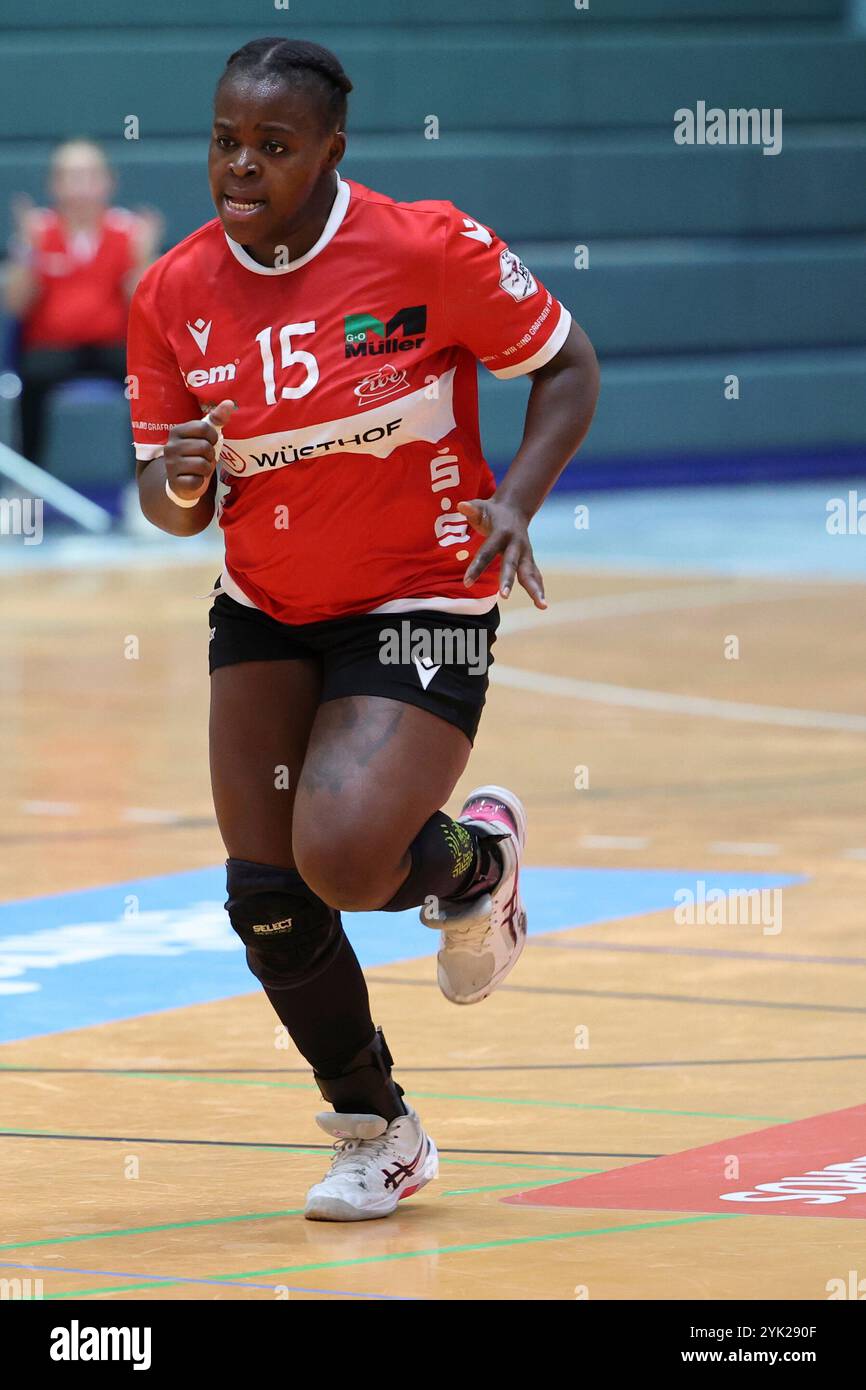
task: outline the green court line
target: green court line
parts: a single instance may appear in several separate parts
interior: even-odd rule
[[[413,1089],[410,1094],[414,1097],[491,1104],[497,1104],[588,1111],[608,1111],[646,1115],[658,1115],[782,1123],[788,1122],[787,1118],[774,1115],[750,1115],[630,1106],[604,1105],[562,1101],[551,1101],[529,1098],[418,1091]],[[125,1074],[135,1078],[168,1081],[180,1081],[204,1084],[317,1091],[312,1083],[291,1083],[279,1081],[260,1081],[243,1078],[192,1075],[179,1073],[171,1074],[131,1071]]]
[[[535,1171],[543,1171],[570,1174],[580,1173],[584,1174],[617,1171],[612,1169],[581,1167],[564,1167],[557,1165],[541,1164],[535,1164],[477,1159],[473,1160],[456,1159],[445,1156],[440,1152],[440,1163],[456,1164],[461,1166],[502,1167],[513,1169],[527,1169]]]
[[[342,1260],[322,1261],[300,1265],[209,1276],[230,1285],[231,1281],[308,1272],[316,1270],[346,1268],[363,1265],[454,1253],[463,1253],[543,1242],[566,1240],[692,1224],[705,1221],[742,1219],[746,1213],[717,1213],[591,1229],[552,1233],[538,1236],[518,1237],[460,1245],[438,1247]],[[45,1299],[68,1299],[168,1286],[182,1281],[164,1279],[118,1286],[68,1291],[44,1295]]]
[[[263,1212],[245,1213],[229,1216],[187,1220],[130,1228],[119,1228],[102,1231],[30,1240],[22,1240],[0,1244],[0,1251],[22,1248],[32,1248],[135,1235],[149,1234],[178,1229],[187,1229],[248,1221],[259,1221],[303,1214],[303,1208]]]
[[[596,1104],[511,1097],[420,1091],[412,1090],[414,1097],[480,1103],[587,1111],[595,1111],[678,1117],[722,1119],[745,1122],[789,1123],[789,1118],[775,1115],[749,1115],[661,1108]],[[122,1074],[132,1078],[165,1081],[180,1081],[195,1084],[287,1089],[317,1092],[317,1088],[311,1083],[292,1083],[281,1081],[261,1081],[245,1078],[194,1075],[182,1073],[154,1073],[145,1071],[129,1070]]]
[[[211,1226],[237,1222],[266,1220],[303,1214],[303,1208],[257,1213],[243,1213],[232,1216],[187,1220],[129,1228],[116,1228],[102,1231],[0,1243],[0,1251],[47,1246],[154,1233],[171,1230]],[[459,1160],[440,1157],[440,1162],[460,1165],[489,1167],[494,1166],[525,1169],[536,1171],[572,1174],[598,1173],[609,1170],[593,1168],[560,1168],[548,1165],[497,1162],[488,1164],[483,1160]],[[518,1188],[525,1186],[523,1182],[441,1192],[442,1196]],[[320,1154],[320,1150],[308,1151]]]
[[[607,1228],[583,1228],[576,1231],[550,1233],[543,1235],[507,1238],[452,1246],[442,1246],[419,1250],[353,1258],[348,1260],[325,1261],[286,1267],[281,1267],[213,1277],[231,1282],[232,1280],[311,1271],[317,1269],[338,1268],[452,1253],[461,1253],[534,1243],[563,1240],[689,1224],[709,1220],[729,1220],[744,1216],[746,1213],[715,1213],[614,1226]]]
[[[458,1195],[465,1195],[506,1190],[520,1189],[525,1188],[526,1180],[516,1183],[506,1183],[469,1188],[453,1189],[443,1191],[438,1194],[444,1197]],[[558,1182],[542,1186],[559,1186]],[[543,1189],[536,1187],[535,1192]]]
[[[471,1101],[483,1103],[590,1111],[608,1111],[633,1114],[722,1119],[738,1121],[767,1121],[781,1123],[787,1122],[785,1117],[761,1115],[749,1115],[616,1105],[608,1105],[497,1096],[485,1096],[413,1091],[412,1096],[448,1100]]]
[[[180,1081],[202,1084],[237,1086],[259,1088],[278,1087],[276,1088],[310,1091],[319,1094],[317,1086],[310,1082],[293,1083],[281,1081],[261,1081],[248,1078],[223,1077],[216,1075],[208,1076],[180,1073],[158,1073],[130,1070],[123,1075],[137,1079],[150,1079],[169,1082]]]

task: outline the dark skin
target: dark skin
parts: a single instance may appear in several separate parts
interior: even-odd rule
[[[471,745],[461,730],[427,711],[381,697],[357,696],[318,704],[319,674],[314,661],[248,662],[217,670],[211,682],[211,767],[218,822],[229,856],[299,869],[309,886],[332,906],[354,911],[380,907],[398,891],[410,868],[409,844],[431,814],[447,802],[468,760]],[[281,77],[226,77],[217,88],[209,162],[211,192],[226,233],[264,266],[304,255],[320,237],[336,194],[336,170],[345,150],[345,135],[334,127],[314,86],[292,84]],[[574,323],[559,353],[532,376],[523,442],[493,497],[458,503],[458,508],[485,539],[463,576],[469,590],[498,554],[502,556],[499,593],[505,599],[518,581],[539,609],[547,606],[528,534],[528,524],[588,431],[598,393],[598,365],[586,334]],[[137,466],[142,510],[155,525],[175,535],[196,535],[211,523],[215,502],[217,426],[225,426],[235,406],[226,398],[209,415],[172,428],[163,457]],[[179,498],[201,500],[193,508],[181,509],[165,495],[165,478]],[[274,768],[289,767],[288,789],[276,790]],[[256,710],[254,742],[246,712]]]

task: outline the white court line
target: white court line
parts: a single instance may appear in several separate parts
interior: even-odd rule
[[[494,682],[529,692],[641,710],[785,727],[866,733],[866,715],[848,714],[734,702],[581,680],[501,665],[498,661],[490,670],[490,677]]]
[[[798,598],[802,590],[791,584],[779,588],[768,586],[716,585],[645,590],[609,595],[601,595],[555,603],[545,612],[532,607],[504,614],[499,624],[499,633],[514,633],[520,631],[537,630],[540,634],[551,623],[584,621],[607,617],[697,608],[735,603],[771,602]]]
[[[56,816],[60,817],[78,815],[79,807],[76,803],[54,801],[36,800],[22,801],[20,808],[23,814]]]
[[[128,807],[123,810],[121,817],[123,821],[134,823],[153,824],[172,824],[181,820],[180,812],[137,807]]]
[[[580,838],[580,845],[584,848],[607,849],[642,849],[648,846],[650,842],[648,837],[627,836],[585,835]]]
[[[710,842],[706,847],[709,852],[720,854],[727,854],[761,856],[772,856],[781,853],[780,847],[776,844],[756,842],[721,842]]]

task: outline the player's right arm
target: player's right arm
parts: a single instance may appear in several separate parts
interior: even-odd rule
[[[127,392],[130,402],[140,504],[144,515],[157,527],[178,537],[198,534],[209,525],[214,515],[216,487],[216,449],[220,431],[234,407],[232,401],[223,401],[202,419],[200,403],[187,386],[174,351],[162,326],[173,312],[170,285],[167,289],[158,263],[143,278],[136,289],[130,307],[127,346]]]
[[[142,513],[157,527],[177,536],[195,535],[207,528],[214,514],[216,483],[216,446],[222,429],[236,405],[230,400],[223,400],[205,417],[172,426],[163,452],[151,460],[137,460],[136,471]]]

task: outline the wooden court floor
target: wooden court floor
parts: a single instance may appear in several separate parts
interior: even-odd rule
[[[508,985],[478,1007],[454,1009],[437,992],[433,957],[370,969],[373,1006],[398,1061],[398,1076],[441,1149],[441,1178],[387,1220],[347,1226],[304,1222],[303,1192],[326,1168],[327,1142],[312,1120],[319,1100],[297,1053],[274,1050],[274,1016],[255,990],[231,998],[0,1046],[0,1276],[41,1278],[45,1298],[249,1299],[394,1298],[449,1299],[827,1299],[828,1281],[866,1275],[866,1209],[862,1195],[829,1207],[743,1205],[724,1212],[706,1194],[733,1188],[721,1160],[742,1159],[739,1187],[750,1188],[752,1136],[816,1117],[822,1144],[847,1127],[833,1162],[866,1155],[866,1107],[843,1122],[837,1113],[863,1105],[866,1058],[866,831],[865,588],[846,584],[547,573],[551,613],[536,618],[516,594],[495,652],[498,670],[470,768],[452,805],[471,784],[492,779],[518,789],[529,809],[529,865],[681,872],[684,885],[715,874],[787,878],[781,931],[749,923],[681,923],[670,908],[534,935]],[[206,783],[206,665],[208,569],[30,575],[7,588],[0,793],[0,899],[21,899],[217,864],[222,857]],[[618,1199],[582,1206],[580,1180],[665,1156],[685,1155],[666,1182],[667,1206],[635,1206],[627,1173]],[[805,1172],[797,1144],[779,1145],[778,1179]],[[573,1183],[560,1206],[537,1191]],[[702,1160],[687,1155],[716,1144],[722,1157]]]

